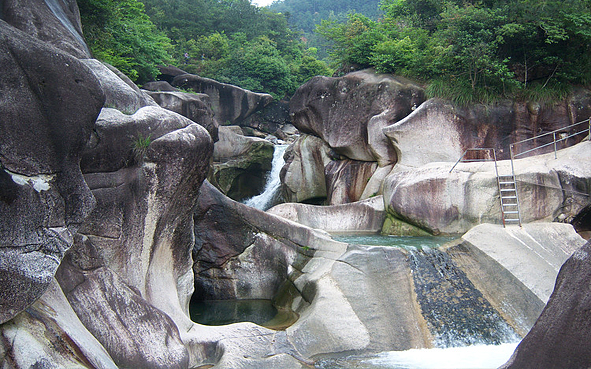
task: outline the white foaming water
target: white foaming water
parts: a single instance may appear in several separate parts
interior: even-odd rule
[[[249,199],[244,202],[247,205],[260,210],[266,210],[271,206],[276,194],[280,187],[280,173],[281,169],[285,163],[283,157],[288,145],[275,145],[272,163],[272,167],[267,179],[265,187],[262,193]]]
[[[420,369],[480,369],[497,368],[509,360],[518,343],[506,343],[499,345],[478,345],[463,347],[446,348],[424,349],[417,349],[405,351],[384,352],[380,354],[375,358],[363,360],[363,364],[370,364],[365,368]]]

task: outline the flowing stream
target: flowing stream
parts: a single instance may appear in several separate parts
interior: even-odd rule
[[[278,195],[281,183],[280,180],[280,173],[281,169],[285,163],[283,157],[288,145],[275,145],[272,163],[272,167],[267,179],[264,189],[262,193],[249,199],[244,202],[247,205],[263,211],[267,210],[274,205],[274,202]]]
[[[457,268],[449,256],[438,248],[452,239],[440,237],[411,237],[365,236],[338,236],[333,238],[343,242],[362,245],[400,247],[406,250],[418,301],[424,318],[434,338],[436,348],[386,352],[368,356],[353,356],[323,360],[317,364],[317,368],[328,369],[380,369],[391,368],[395,369],[452,368],[497,368],[508,360],[516,347],[519,337],[500,315],[474,286],[461,269]]]

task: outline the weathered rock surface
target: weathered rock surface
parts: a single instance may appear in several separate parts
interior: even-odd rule
[[[171,82],[172,86],[191,90],[197,93],[203,93],[209,95],[211,100],[211,106],[219,123],[223,125],[238,125],[242,121],[255,112],[263,108],[274,100],[270,94],[256,93],[249,91],[233,85],[223,83],[191,74],[177,75]]]
[[[266,212],[294,221],[312,228],[321,229],[330,233],[337,233],[342,232],[355,233],[359,232],[376,233],[381,231],[385,215],[382,196],[378,196],[367,200],[340,205],[328,206],[317,206],[305,204],[293,203],[288,203],[277,205]]]
[[[387,210],[394,218],[411,224],[435,234],[441,233],[452,234],[465,232],[474,226],[483,223],[501,223],[499,196],[494,164],[490,162],[484,163],[461,163],[450,173],[453,162],[428,164],[417,169],[398,172],[394,168],[394,173],[385,178],[384,185],[384,199]],[[570,221],[590,204],[588,194],[591,188],[591,143],[586,141],[558,152],[558,159],[554,159],[553,153],[523,159],[515,160],[515,170],[522,222],[527,223],[535,221]],[[500,161],[499,166],[499,174],[511,174],[510,161]]]
[[[289,101],[273,101],[261,110],[251,115],[241,123],[241,127],[249,127],[265,133],[274,135],[281,139],[285,139],[279,136],[286,134],[282,131],[286,125],[290,125],[291,121],[289,110]]]
[[[531,330],[518,346],[512,357],[502,368],[588,368],[591,364],[591,351],[587,341],[591,330],[591,322],[589,308],[591,273],[590,262],[591,242],[587,242],[584,246],[579,249],[564,263],[557,278],[554,290],[547,305]],[[578,246],[574,243],[572,247]]]
[[[219,131],[219,139],[215,144],[213,156],[213,168],[209,176],[210,182],[232,199],[239,201],[250,198],[262,192],[266,182],[267,175],[271,169],[274,147],[272,143],[263,139],[253,137],[243,136],[241,127],[235,126],[220,126]]]
[[[461,108],[443,100],[432,99],[424,103],[410,115],[394,124],[390,124],[382,130],[392,142],[398,159],[397,168],[402,171],[408,167],[416,168],[429,163],[443,161],[456,162],[466,150],[472,148],[496,148],[497,159],[506,159],[510,157],[509,144],[568,126],[588,118],[591,114],[591,91],[579,90],[572,98],[550,106],[542,106],[538,104],[507,101],[491,106],[478,105],[468,108]],[[551,135],[521,145],[518,149],[522,152],[538,145],[552,141]],[[571,145],[583,139],[583,135],[566,140]],[[564,132],[571,134],[578,130],[572,128]]]
[[[88,66],[98,79],[105,94],[106,98],[104,107],[109,108],[116,109],[125,114],[129,115],[133,114],[143,107],[148,106],[156,106],[154,100],[148,96],[145,96],[133,82],[119,71],[113,67],[105,64],[95,59],[83,59],[82,62]]]
[[[157,104],[166,109],[173,111],[186,117],[206,128],[210,135],[214,141],[218,141],[218,129],[219,125],[210,106],[211,104],[209,96],[205,94],[196,94],[171,91],[164,91],[152,92],[148,91],[147,94],[152,97]]]
[[[368,182],[373,175],[378,166],[376,162],[365,162],[347,160],[331,161],[325,168],[325,175],[327,186],[327,202],[331,205],[336,205],[350,203],[360,200],[363,193]]]
[[[37,41],[0,20],[0,67],[3,71],[0,80],[0,236],[2,243],[0,255],[0,322],[5,322],[30,305],[47,289],[64,254],[71,247],[76,230],[94,206],[94,199],[83,179],[79,166],[80,157],[104,99],[98,82],[84,65],[66,53]]]
[[[560,267],[570,256],[576,250],[585,244],[585,240],[577,234],[571,225],[559,223],[531,223],[520,227],[516,226],[505,228],[499,225],[485,224],[477,226],[462,236],[458,243],[447,248],[447,252],[457,264],[461,267],[476,286],[493,305],[521,335],[525,335],[539,316],[551,293]]]
[[[384,75],[379,75],[370,70],[351,73],[339,78],[315,77],[299,88],[290,102],[290,109],[293,123],[300,131],[320,137],[336,152],[350,159],[362,161],[377,161],[381,166],[390,164],[396,161],[394,149],[382,132],[383,128],[407,116],[425,100],[422,88],[406,79]],[[380,115],[380,119],[373,118]]]
[[[82,30],[78,6],[76,0],[46,0],[42,1],[32,0],[3,0],[1,9],[0,18],[27,34],[39,40],[56,47],[78,58],[90,58],[90,52],[82,36]]]
[[[280,175],[282,186],[282,193],[286,202],[301,202],[314,199],[325,199],[327,196],[327,191],[325,175],[325,167],[331,160],[329,156],[330,149],[323,140],[317,137],[303,134],[286,150],[285,157],[285,164],[281,171]]]

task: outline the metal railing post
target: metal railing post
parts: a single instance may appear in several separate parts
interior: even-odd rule
[[[556,136],[556,132],[553,132],[553,138],[554,154],[556,160],[557,158],[557,149]]]

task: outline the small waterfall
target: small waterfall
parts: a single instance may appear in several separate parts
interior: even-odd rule
[[[508,342],[514,342],[519,339],[515,332],[474,286],[461,269],[457,268],[449,256],[444,252],[426,247],[419,249],[411,249],[409,259],[418,300],[424,317],[434,337],[437,347],[454,347],[481,344],[496,345]]]
[[[247,205],[263,211],[267,210],[272,206],[280,188],[280,173],[281,169],[285,163],[283,157],[288,145],[274,145],[274,152],[272,162],[272,167],[267,179],[264,189],[262,193],[249,199],[244,202]]]

